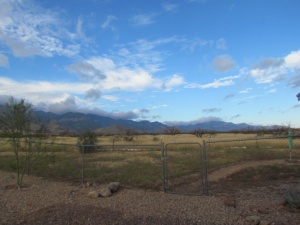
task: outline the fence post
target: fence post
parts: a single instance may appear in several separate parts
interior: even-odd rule
[[[292,155],[293,141],[292,131],[290,129],[288,132],[289,143],[290,157],[290,162],[292,159]]]
[[[161,142],[161,158],[162,172],[161,170],[162,174],[162,188],[163,192],[166,192],[165,179],[165,161],[164,154],[165,156],[164,149],[164,144],[165,143]]]
[[[206,143],[204,139],[203,142],[203,154],[204,166],[203,170],[204,168],[204,193],[202,194],[207,195],[209,195],[208,180],[208,173],[207,162],[208,164],[207,160],[207,156],[206,151],[207,153]]]
[[[81,176],[82,174],[82,187],[84,184],[84,153],[85,155],[84,149],[84,145],[81,145],[82,159],[82,166],[81,171],[82,169],[81,174],[82,172]]]
[[[31,142],[29,138],[28,140],[28,152],[26,153],[26,164],[27,176],[29,176],[30,170],[30,161],[29,163],[30,158],[27,154],[30,154],[32,149],[31,148]]]

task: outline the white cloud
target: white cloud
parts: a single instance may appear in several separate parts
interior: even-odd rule
[[[184,78],[182,76],[178,75],[174,74],[176,75],[174,75],[168,80],[163,84],[163,88],[167,90],[171,90],[174,87],[179,86],[185,83]]]
[[[227,72],[235,67],[236,65],[235,61],[229,56],[227,55],[220,55],[215,58],[213,62],[213,67],[216,71],[221,73],[226,72]]]
[[[187,88],[198,88],[202,89],[213,88],[217,88],[226,86],[230,86],[235,84],[234,80],[240,78],[240,76],[238,75],[234,76],[231,76],[218,79],[210,83],[206,84],[202,84],[192,83],[185,86]]]
[[[87,42],[90,42],[91,40],[91,39],[87,37],[84,31],[83,22],[84,22],[82,18],[80,16],[77,20],[76,29],[76,33],[78,37]]]
[[[188,51],[193,52],[199,48],[206,47],[204,46],[209,46],[213,45],[214,42],[211,40],[207,40],[199,38],[196,38],[192,39],[182,39],[179,41],[183,43],[183,49]]]
[[[292,68],[292,69],[296,68],[300,68],[300,50],[296,51],[294,51],[290,53],[290,54],[285,57],[284,58],[285,66],[288,68]]]
[[[101,96],[101,91],[99,89],[91,88],[93,89],[88,89],[90,90],[86,91],[85,98],[88,99],[96,99],[96,100],[100,98]]]
[[[265,83],[269,83],[276,79],[276,78],[280,77],[280,76],[282,72],[281,70],[267,69],[254,69],[250,71],[250,75],[256,80],[256,82],[260,84]]]
[[[300,50],[296,51],[293,51],[289,54],[282,58],[275,59],[273,58],[265,59],[258,63],[257,64],[254,68],[249,71],[249,75],[253,78],[254,78],[255,82],[259,84],[270,83],[274,81],[279,81],[285,79],[290,75],[295,75],[300,68]],[[294,79],[295,78],[291,78],[289,83],[292,83],[292,79]]]
[[[71,94],[84,94],[86,90],[92,89],[93,85],[85,83],[74,83],[56,82],[52,83],[47,81],[33,81],[21,82],[15,81],[9,78],[4,77],[0,77],[0,95],[9,95],[13,96],[17,98],[24,98],[28,99],[34,103],[32,104],[37,104],[41,102],[50,103],[55,103],[63,100]]]
[[[8,67],[9,65],[8,59],[4,54],[0,53],[0,67]]]
[[[103,95],[102,98],[103,99],[116,102],[117,100],[118,102],[119,98],[115,96],[109,95]]]
[[[117,97],[110,95],[102,95],[99,89],[94,88],[94,84],[82,83],[49,82],[45,81],[34,81],[20,82],[4,77],[0,77],[0,103],[3,103],[7,101],[9,96],[13,96],[18,99],[25,98],[28,102],[32,103],[35,109],[54,112],[55,113],[62,113],[74,111],[85,113],[90,113],[117,118],[133,119],[139,117],[131,112],[107,112],[99,109],[97,100],[100,98],[109,101],[115,102],[119,100]],[[85,98],[81,97],[85,95]]]
[[[252,91],[252,88],[248,88],[239,92],[242,94],[248,93],[251,89]]]
[[[70,96],[65,99],[59,102],[52,103],[48,105],[47,110],[48,111],[54,112],[60,114],[60,113],[73,112],[78,111],[78,108],[75,97],[74,96]]]
[[[168,105],[167,104],[164,104],[160,105],[156,105],[151,107],[151,109],[159,109],[168,107]]]
[[[300,70],[298,73],[296,72],[295,76],[290,79],[288,83],[288,85],[292,87],[293,88],[299,88],[300,86]]]
[[[146,70],[138,66],[136,67],[127,67],[121,64],[121,65],[116,64],[112,59],[99,57],[94,57],[90,59],[80,62],[74,64],[69,67],[70,72],[74,73],[84,80],[93,81],[94,84],[99,86],[103,90],[109,91],[116,90],[139,91],[144,90],[148,88],[155,88],[159,89],[162,87],[169,89],[176,86],[183,84],[183,77],[178,75],[174,75],[170,78],[164,80],[162,79],[154,78],[153,75]]]
[[[164,10],[168,12],[176,11],[178,8],[178,4],[175,4],[166,2],[162,4]]]
[[[133,16],[131,20],[134,26],[142,26],[149,25],[153,23],[154,23],[153,19],[155,15],[153,14],[139,14],[134,16]]]
[[[114,28],[112,24],[113,21],[117,19],[118,18],[113,15],[108,15],[106,18],[106,19],[102,24],[102,26],[101,24],[102,29],[112,28],[110,29],[114,30]]]
[[[216,48],[220,50],[226,50],[227,49],[227,45],[225,39],[221,38],[217,40],[216,43]]]
[[[69,56],[75,55],[79,52],[80,46],[75,43],[73,39],[76,35],[70,33],[64,28],[64,24],[58,16],[57,12],[52,11],[47,9],[47,10],[37,6],[30,0],[25,0],[21,1],[0,1],[0,7],[1,11],[0,16],[0,40],[8,46],[16,57],[23,57],[35,55],[47,56],[51,56],[55,54]]]
[[[110,70],[114,68],[114,65],[113,61],[107,58],[98,58],[94,57],[96,58],[92,58],[89,60],[78,62],[69,66],[69,71],[78,75],[81,79],[91,81],[98,81],[105,78],[106,77],[105,72],[105,71]]]

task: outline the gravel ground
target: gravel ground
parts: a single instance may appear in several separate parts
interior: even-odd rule
[[[85,187],[77,186],[64,182],[58,182],[31,176],[24,176],[24,187],[20,189],[15,188],[15,174],[0,171],[0,224],[6,225],[19,224],[25,225],[44,224],[53,224],[58,225],[68,224],[77,225],[116,224],[178,224],[237,225],[251,224],[248,216],[255,216],[260,218],[261,224],[288,225],[300,225],[300,211],[291,209],[283,203],[283,192],[292,186],[300,184],[300,179],[293,179],[293,182],[279,181],[274,184],[266,186],[256,186],[229,192],[217,192],[212,196],[201,196],[166,194],[166,193],[121,187],[119,191],[111,197],[91,198],[86,195],[92,190],[97,190],[97,187]],[[211,184],[219,189],[222,189],[222,183],[215,182]]]

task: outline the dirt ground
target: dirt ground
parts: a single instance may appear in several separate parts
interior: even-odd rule
[[[264,161],[266,160],[258,162],[247,162],[243,164],[235,165],[225,169],[226,176],[218,177],[218,179],[214,179],[214,173],[211,174],[210,187],[212,194],[223,193],[234,193],[238,190],[243,190],[255,187],[264,187],[271,188],[279,184],[284,183],[292,188],[298,188],[300,176],[300,163],[296,162],[291,162],[279,160],[274,160]],[[216,174],[218,173],[216,170]]]
[[[300,210],[287,203],[284,196],[292,190],[300,192],[300,162],[290,162],[282,161],[271,161],[247,162],[229,166],[213,171],[209,174],[209,196],[183,195],[176,195],[161,192],[121,187],[119,191],[110,198],[91,198],[86,195],[89,191],[97,189],[97,187],[84,187],[64,182],[50,181],[42,178],[30,176],[25,178],[23,188],[19,189],[15,188],[15,174],[0,171],[0,224],[7,225],[19,224],[26,225],[43,224],[48,225],[53,224],[57,225],[70,224],[78,225],[115,224],[177,224],[240,225],[254,224],[251,218],[259,218],[258,224],[289,225],[300,225]],[[180,185],[177,187],[190,191],[200,183],[194,180],[187,185]]]

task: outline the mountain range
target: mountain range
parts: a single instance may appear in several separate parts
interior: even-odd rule
[[[111,134],[116,133],[125,133],[128,129],[143,133],[161,133],[165,131],[169,128],[171,128],[167,125],[159,122],[151,122],[146,120],[138,121],[129,120],[121,119],[116,119],[99,115],[79,113],[77,112],[70,112],[62,114],[57,114],[49,112],[35,111],[40,123],[44,124],[47,132],[52,133],[60,134],[65,132],[74,134],[81,133],[87,130],[93,130],[99,133]],[[187,125],[181,125],[175,126],[184,132],[189,132],[197,129],[218,131],[219,132],[224,132],[236,130],[257,129],[262,126],[253,126],[245,123],[237,124],[221,121],[211,121],[207,122],[199,123]]]

